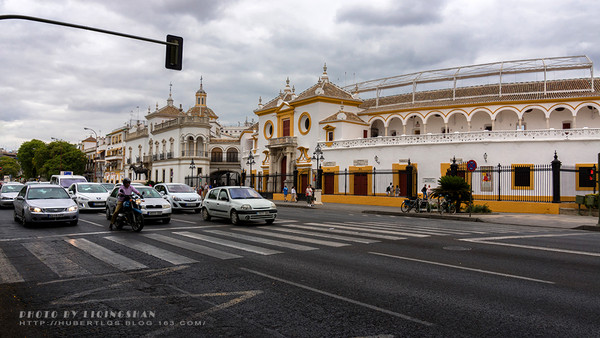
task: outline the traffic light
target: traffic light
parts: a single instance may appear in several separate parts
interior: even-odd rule
[[[176,43],[177,45],[166,44],[166,49],[165,66],[167,69],[180,70],[182,69],[183,44],[183,38],[181,37],[171,35],[167,35],[166,41],[172,43]]]

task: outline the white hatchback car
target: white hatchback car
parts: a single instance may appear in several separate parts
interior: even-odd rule
[[[182,183],[161,183],[154,186],[154,187],[165,199],[169,201],[174,211],[185,210],[192,210],[197,213],[200,212],[201,206],[201,197],[194,189],[187,185]]]
[[[0,207],[13,207],[13,203],[17,195],[23,186],[23,184],[15,182],[11,182],[5,183],[0,187]]]
[[[252,188],[248,187],[232,186],[225,186],[211,189],[205,198],[202,203],[202,218],[207,221],[214,217],[228,218],[235,225],[243,221],[248,221],[265,220],[267,224],[272,224],[277,216],[277,209],[274,203],[264,198],[256,191]]]
[[[69,194],[76,202],[81,212],[84,210],[97,211],[104,211],[106,206],[106,201],[110,193],[99,183],[87,183],[79,182],[77,183],[73,183],[67,190]]]

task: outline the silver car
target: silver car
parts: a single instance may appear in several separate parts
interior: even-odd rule
[[[170,223],[171,219],[172,209],[170,204],[162,198],[162,197],[154,188],[147,186],[139,186],[135,185],[134,188],[140,192],[142,200],[140,207],[145,221],[152,220],[162,220],[165,224]],[[117,185],[113,190],[107,199],[105,212],[107,220],[110,220],[118,202],[118,194],[119,188]]]
[[[154,187],[171,205],[174,211],[183,210],[192,210],[197,213],[200,212],[201,206],[201,197],[194,189],[187,185],[182,183],[162,183],[154,186]]]
[[[65,189],[60,186],[49,184],[24,185],[19,192],[14,202],[14,220],[21,223],[25,226],[35,223],[47,223],[66,222],[73,226],[78,224],[79,212],[78,208]]]
[[[268,224],[272,224],[277,216],[277,209],[274,203],[264,198],[256,191],[250,187],[230,186],[212,188],[208,193],[202,203],[202,218],[207,221],[214,217],[228,218],[235,225],[243,221],[250,221],[263,220]]]
[[[85,210],[96,211],[104,211],[106,206],[106,201],[110,193],[99,183],[90,183],[78,182],[73,184],[68,188],[68,192],[76,202],[81,211]]]
[[[20,183],[15,182],[13,183],[5,183],[1,186],[0,191],[0,207],[13,207],[13,202],[20,190],[24,185]]]

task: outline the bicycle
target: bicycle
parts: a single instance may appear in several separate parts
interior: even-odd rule
[[[444,212],[452,214],[456,213],[456,203],[447,199],[448,198],[442,198],[444,199],[440,202],[438,198],[438,206],[439,204],[438,210],[440,214],[443,214]]]
[[[405,199],[402,204],[401,207],[401,211],[405,213],[407,213],[414,209],[416,213],[420,213],[421,211],[425,211],[429,212],[430,211],[430,207],[428,202],[427,199],[422,199],[417,197],[416,199]]]

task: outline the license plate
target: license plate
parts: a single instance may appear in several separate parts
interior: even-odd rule
[[[180,203],[181,206],[184,207],[188,206],[188,204],[186,203]]]
[[[53,219],[54,219],[58,218],[62,216],[61,214],[50,214],[49,213],[48,218]]]
[[[266,211],[262,211],[257,213],[259,214],[257,215],[267,215],[270,213]]]
[[[148,213],[150,214],[148,215],[153,216],[160,215],[163,213],[159,211],[153,211]]]

